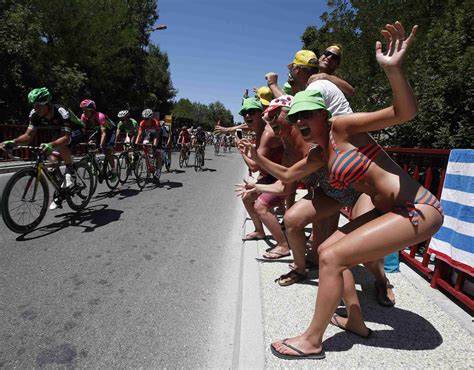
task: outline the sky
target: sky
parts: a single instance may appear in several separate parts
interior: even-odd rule
[[[252,95],[253,87],[266,86],[265,74],[270,71],[278,73],[280,86],[286,81],[288,71],[286,65],[292,61],[295,53],[302,48],[301,37],[307,26],[321,26],[320,14],[328,10],[326,0],[293,0],[289,1],[277,0],[239,0],[158,0],[158,10],[160,17],[156,24],[166,24],[168,29],[153,32],[151,39],[164,52],[168,54],[173,85],[178,91],[176,99],[186,98],[192,101],[207,104],[219,101],[233,113],[235,122],[242,121],[238,113],[243,92],[247,88]]]

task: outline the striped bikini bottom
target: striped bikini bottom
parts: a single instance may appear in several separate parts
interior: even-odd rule
[[[419,214],[415,207],[415,204],[426,204],[431,206],[435,208],[441,215],[444,220],[444,214],[443,209],[439,201],[432,193],[427,190],[425,190],[423,194],[417,198],[412,202],[408,201],[404,203],[404,205],[395,209],[395,210],[399,210],[406,209],[408,212],[408,217],[413,225],[417,227],[419,219]]]

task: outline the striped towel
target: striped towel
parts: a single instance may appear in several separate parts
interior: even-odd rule
[[[470,275],[474,275],[474,150],[452,150],[450,153],[441,199],[441,204],[444,210],[445,214],[444,224],[432,238],[428,251],[449,264]]]

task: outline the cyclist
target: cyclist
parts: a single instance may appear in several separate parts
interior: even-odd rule
[[[125,142],[135,143],[135,141],[138,129],[138,122],[132,118],[130,112],[127,110],[123,110],[119,112],[117,116],[120,120],[117,126],[117,130],[116,137],[118,139],[121,133],[124,132],[126,133]]]
[[[203,152],[203,156],[205,152],[206,140],[206,135],[204,131],[201,126],[198,126],[196,131],[194,139],[192,145],[194,147],[198,146],[198,145],[202,147]]]
[[[187,157],[189,154],[190,150],[189,146],[191,141],[191,135],[186,126],[183,126],[180,133],[179,134],[177,144],[182,146],[181,150],[185,150]]]
[[[166,125],[164,121],[160,121],[160,139],[162,139],[158,142],[161,144],[161,149],[165,151],[166,151],[167,154],[169,159],[171,159],[171,140],[172,138],[170,133],[170,129],[168,125]]]
[[[93,100],[85,99],[79,104],[83,112],[81,116],[81,121],[97,131],[90,137],[95,139],[97,147],[103,152],[112,169],[111,172],[111,181],[115,182],[117,178],[117,170],[115,167],[115,163],[112,156],[116,135],[116,124],[109,119],[107,115],[96,110],[96,104]]]
[[[51,103],[52,96],[46,87],[33,89],[28,95],[28,101],[34,107],[30,113],[29,118],[29,125],[26,132],[14,139],[6,141],[0,144],[0,150],[10,149],[19,144],[27,144],[33,139],[37,131],[38,127],[47,127],[54,128],[54,133],[55,139],[48,143],[41,143],[39,147],[42,147],[45,154],[50,154],[49,159],[54,166],[55,170],[59,170],[59,161],[61,157],[64,161],[66,166],[64,180],[62,187],[67,188],[72,186],[75,175],[75,171],[72,164],[71,147],[75,144],[79,143],[84,137],[84,124],[76,117],[72,111],[61,105]],[[53,210],[57,208],[62,208],[62,200],[55,191],[52,202],[49,208]]]
[[[142,116],[143,120],[139,123],[138,135],[135,144],[141,143],[140,142],[143,137],[143,144],[152,143],[152,152],[155,159],[155,172],[154,177],[159,180],[161,173],[161,151],[158,147],[158,142],[160,131],[161,131],[159,121],[153,118],[153,111],[150,109],[146,109],[142,111]]]

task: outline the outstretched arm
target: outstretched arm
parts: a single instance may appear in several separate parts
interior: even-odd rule
[[[379,64],[383,69],[388,78],[392,89],[393,101],[392,106],[375,112],[367,113],[360,113],[335,117],[333,121],[335,131],[343,130],[348,134],[354,134],[375,131],[406,122],[415,116],[417,110],[415,97],[411,88],[401,67],[404,58],[407,50],[412,43],[416,34],[417,26],[414,26],[410,35],[405,39],[405,31],[401,23],[397,21],[395,24],[388,24],[382,32],[387,44],[386,50],[382,52],[382,45],[380,41],[376,41],[376,57]]]
[[[317,155],[315,150],[306,157],[302,159],[289,168],[276,163],[260,155],[255,148],[249,141],[244,139],[240,141],[239,145],[242,151],[242,155],[250,158],[261,167],[278,179],[285,183],[289,183],[300,180],[302,178],[318,170],[323,164],[322,159]]]

